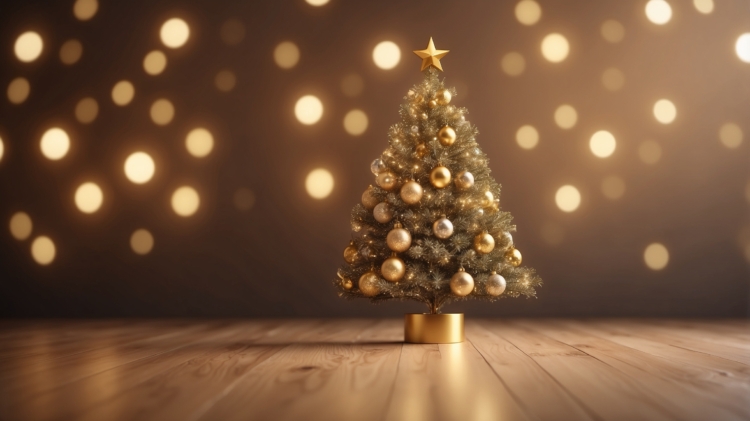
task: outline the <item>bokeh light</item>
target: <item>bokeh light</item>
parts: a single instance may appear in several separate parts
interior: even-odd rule
[[[306,0],[307,3],[313,6],[319,7],[324,5],[328,3],[330,1],[328,0]]]
[[[169,124],[172,120],[175,112],[174,107],[170,101],[166,99],[157,99],[152,105],[150,111],[150,115],[153,122],[158,125],[165,125]]]
[[[377,67],[387,70],[395,67],[400,62],[401,54],[400,48],[393,41],[382,41],[374,47],[372,57]]]
[[[201,158],[210,154],[214,146],[214,138],[211,132],[204,128],[199,127],[190,131],[186,137],[185,145],[189,153],[195,157]]]
[[[668,263],[669,259],[669,253],[667,249],[663,244],[659,243],[650,243],[646,248],[644,252],[644,262],[650,269],[655,270],[660,270],[666,267]]]
[[[64,157],[67,153],[70,147],[70,139],[67,133],[61,128],[54,127],[47,130],[42,136],[40,144],[41,150],[44,156],[51,160],[58,160]]]
[[[10,220],[9,228],[12,236],[16,239],[20,241],[28,239],[32,233],[33,225],[32,221],[30,217],[27,213],[23,212],[17,212],[13,214]]]
[[[507,75],[512,76],[516,76],[520,75],[524,72],[526,64],[523,56],[519,53],[514,51],[515,52],[510,52],[504,55],[501,60],[501,68]]]
[[[608,68],[603,72],[602,77],[602,83],[605,88],[610,91],[616,91],[620,90],[623,86],[625,82],[624,74],[620,70],[616,68]]]
[[[289,69],[294,67],[298,62],[300,58],[300,51],[296,44],[290,41],[285,41],[278,44],[274,50],[274,60],[279,67],[283,69]]]
[[[355,109],[348,112],[345,116],[343,121],[343,125],[347,133],[354,136],[358,136],[364,133],[368,126],[368,117],[363,111],[358,109]]]
[[[75,108],[75,114],[76,118],[79,122],[84,124],[88,124],[94,121],[98,115],[99,107],[97,101],[92,98],[88,97],[80,100],[77,104]]]
[[[601,130],[596,132],[591,136],[589,144],[591,150],[594,155],[600,158],[605,158],[612,155],[616,148],[616,139],[609,131]]]
[[[182,186],[175,190],[171,199],[171,204],[174,211],[177,215],[184,217],[188,217],[194,214],[198,210],[200,203],[200,199],[196,190],[189,186]]]
[[[665,24],[671,20],[672,14],[672,10],[670,5],[664,0],[649,0],[645,7],[645,12],[648,19],[653,23],[659,25]]]
[[[255,205],[256,199],[255,193],[251,190],[243,187],[236,190],[233,196],[233,202],[236,208],[241,211],[249,211]]]
[[[720,127],[719,134],[719,138],[722,144],[726,147],[732,149],[739,147],[742,143],[743,139],[743,131],[737,124],[733,123],[725,123]]]
[[[16,40],[14,47],[15,56],[22,62],[31,62],[37,59],[41,55],[43,48],[43,41],[41,37],[38,33],[32,31],[28,31],[21,34]]]
[[[54,261],[56,254],[56,248],[54,243],[48,236],[39,236],[32,242],[31,249],[31,253],[34,260],[40,265],[48,265]]]
[[[151,180],[155,172],[155,164],[150,155],[144,152],[139,151],[133,153],[126,158],[124,166],[124,171],[127,178],[132,182],[136,184],[143,184]]]
[[[125,106],[129,104],[134,98],[135,90],[133,84],[127,80],[123,80],[116,83],[113,88],[111,94],[112,99],[115,104],[119,106]]]
[[[0,162],[2,162],[2,159],[4,155],[4,151],[5,149],[4,144],[2,138],[0,138]]]
[[[620,177],[612,175],[613,176],[608,176],[603,179],[601,185],[602,192],[607,199],[615,200],[621,198],[624,194],[626,190],[626,185],[624,180]]]
[[[750,63],[750,33],[744,33],[738,37],[735,46],[735,50],[737,55],[743,62]]]
[[[9,101],[14,104],[20,104],[24,102],[28,97],[31,89],[30,84],[26,78],[21,77],[17,77],[11,81],[7,89],[7,96]]]
[[[652,140],[646,140],[639,145],[638,152],[639,157],[642,162],[651,165],[656,164],[660,159],[662,155],[662,149],[659,143]]]
[[[141,255],[145,255],[151,252],[153,248],[154,244],[154,237],[148,230],[144,229],[139,229],[134,231],[130,239],[130,246],[134,253]]]
[[[154,76],[162,73],[166,67],[167,63],[167,59],[166,55],[162,52],[158,50],[155,50],[148,53],[145,57],[143,63],[143,67],[147,74]]]
[[[573,212],[578,208],[581,202],[581,195],[578,189],[571,185],[564,185],[557,190],[555,197],[555,202],[559,209],[565,212]]]
[[[224,92],[228,92],[234,89],[236,85],[236,77],[235,73],[229,70],[223,70],[218,72],[214,80],[215,85],[218,90]]]
[[[96,13],[98,9],[98,0],[76,0],[73,7],[73,11],[74,15],[78,20],[82,21],[86,21],[91,19]]]
[[[544,58],[551,62],[555,63],[563,61],[568,56],[570,47],[566,38],[562,35],[558,33],[553,33],[546,36],[543,40],[541,46],[541,50]]]
[[[223,42],[229,45],[237,45],[244,39],[246,31],[244,24],[238,19],[233,18],[226,21],[222,26],[220,30],[220,36]]]
[[[703,14],[709,14],[713,12],[714,8],[714,4],[713,0],[693,0],[693,4],[697,11],[698,11]]]
[[[190,34],[190,30],[188,24],[183,20],[179,18],[171,18],[162,24],[160,31],[160,39],[164,45],[170,48],[178,48],[183,46],[187,41]]]
[[[543,223],[540,229],[540,234],[543,240],[548,244],[553,246],[558,245],[562,243],[564,239],[564,228],[559,224],[552,222],[548,221],[548,222]]]
[[[79,210],[85,213],[94,213],[100,208],[103,202],[103,193],[100,187],[96,184],[92,182],[85,182],[78,187],[75,193],[74,198],[75,203]]]
[[[83,51],[83,47],[80,41],[72,39],[65,42],[61,47],[59,53],[59,57],[62,63],[66,65],[70,65],[74,64],[79,61],[82,55]]]
[[[356,74],[349,74],[342,79],[341,84],[341,89],[344,94],[349,97],[355,97],[361,94],[364,88],[364,81],[360,75]]]
[[[567,104],[563,104],[556,109],[554,115],[554,121],[560,128],[565,129],[569,129],[575,126],[578,118],[575,108]]]
[[[327,169],[319,168],[310,172],[306,177],[305,186],[307,191],[310,196],[316,199],[322,199],[328,197],[332,192],[334,185],[334,180],[332,175]]]
[[[676,118],[677,112],[675,105],[670,101],[666,99],[659,99],[654,105],[653,109],[653,113],[655,117],[660,123],[665,124],[669,124],[673,122]]]
[[[610,19],[602,23],[601,29],[601,33],[603,38],[607,41],[611,43],[617,43],[621,41],[624,37],[625,33],[624,26],[616,20]]]
[[[317,123],[321,119],[323,112],[323,106],[321,101],[316,96],[310,95],[305,95],[296,102],[294,110],[296,118],[303,124],[310,125]]]
[[[516,141],[521,148],[526,149],[532,149],[538,144],[539,138],[539,134],[535,127],[528,125],[524,125],[519,128],[516,133]]]
[[[517,19],[521,24],[526,25],[533,25],[539,21],[541,17],[542,11],[541,7],[536,1],[530,0],[522,0],[516,4],[515,11],[515,15]]]

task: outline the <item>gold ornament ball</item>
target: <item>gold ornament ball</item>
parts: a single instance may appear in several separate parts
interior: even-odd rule
[[[430,178],[431,184],[437,188],[444,188],[451,183],[451,173],[449,169],[443,166],[438,166],[432,170],[430,174]]]
[[[495,241],[493,237],[485,232],[477,235],[474,239],[474,249],[478,252],[482,254],[488,254],[494,249],[495,245]]]
[[[429,108],[432,108],[430,109],[437,107],[438,103],[436,100],[430,100],[428,103]]]
[[[373,211],[373,215],[376,220],[381,223],[385,223],[390,222],[394,215],[394,210],[392,206],[386,202],[382,202],[375,206]]]
[[[399,224],[387,234],[386,240],[388,247],[392,250],[396,252],[403,252],[409,249],[412,239],[411,234],[405,229],[403,229]]]
[[[450,281],[450,287],[453,294],[461,297],[465,296],[469,294],[473,291],[474,287],[474,281],[473,277],[462,269],[453,275]]]
[[[353,284],[351,280],[347,279],[343,279],[342,282],[342,287],[346,290],[351,290],[353,286]]]
[[[436,99],[438,104],[442,105],[446,105],[451,102],[452,96],[452,95],[449,90],[443,89],[439,91],[438,91],[436,95]]]
[[[483,195],[482,199],[482,203],[483,207],[489,207],[493,205],[494,200],[494,196],[492,192],[488,190]]]
[[[362,202],[363,206],[367,209],[372,209],[381,201],[374,196],[372,191],[373,187],[369,186],[362,195]]]
[[[352,263],[357,259],[358,255],[358,251],[356,247],[352,244],[349,245],[349,246],[345,248],[343,254],[345,261],[351,264]]]
[[[422,197],[424,192],[422,186],[414,180],[411,180],[404,184],[401,189],[400,192],[401,199],[407,204],[412,205],[419,203]]]
[[[416,155],[420,158],[422,158],[426,156],[428,152],[427,146],[423,143],[421,143],[416,146],[415,151]]]
[[[370,271],[362,275],[359,280],[359,288],[363,295],[370,297],[374,296],[380,293],[379,278],[374,272]]]
[[[381,266],[381,273],[384,278],[388,281],[393,282],[397,282],[403,278],[406,269],[405,264],[401,259],[395,256],[392,256],[385,260]]]
[[[456,187],[464,190],[473,187],[474,183],[474,177],[472,173],[468,171],[462,171],[456,176],[455,183]]]
[[[514,248],[510,248],[505,254],[505,258],[508,263],[515,267],[519,266],[521,264],[522,260],[522,256],[520,251]]]
[[[391,190],[395,187],[397,182],[396,177],[393,173],[389,171],[385,171],[377,175],[376,181],[379,186],[385,190]]]
[[[489,295],[495,296],[499,296],[505,291],[506,287],[506,281],[503,276],[500,275],[493,271],[492,274],[488,278],[486,282],[486,288]]]
[[[456,138],[456,132],[452,127],[448,126],[444,126],[444,127],[440,129],[438,133],[438,137],[440,142],[443,146],[450,146],[455,142]]]

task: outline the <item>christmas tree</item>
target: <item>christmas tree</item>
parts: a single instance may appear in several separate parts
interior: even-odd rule
[[[339,270],[336,285],[344,297],[367,297],[374,301],[394,299],[421,301],[430,307],[430,314],[438,314],[443,306],[453,301],[475,298],[493,301],[503,297],[535,296],[535,288],[543,284],[532,268],[521,267],[521,254],[515,247],[510,232],[515,231],[511,215],[500,208],[500,185],[491,177],[487,158],[476,143],[477,129],[464,118],[468,110],[450,104],[456,89],[447,89],[438,74],[443,70],[440,61],[449,51],[436,49],[431,38],[426,49],[414,51],[422,60],[423,82],[409,90],[400,111],[401,121],[389,129],[389,147],[370,165],[376,182],[367,188],[351,214],[351,224],[355,235],[344,253],[345,262]]]

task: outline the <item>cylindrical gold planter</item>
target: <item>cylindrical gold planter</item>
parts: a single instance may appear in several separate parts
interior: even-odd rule
[[[404,324],[404,332],[405,342],[410,343],[454,343],[463,342],[465,338],[464,331],[464,314],[405,314]]]

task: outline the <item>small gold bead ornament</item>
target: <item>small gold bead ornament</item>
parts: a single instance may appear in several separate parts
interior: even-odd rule
[[[415,151],[416,156],[420,158],[424,158],[427,154],[428,153],[428,149],[426,145],[423,143],[421,143],[416,146]]]
[[[477,235],[474,239],[474,248],[476,252],[483,254],[487,254],[494,250],[495,245],[495,241],[493,237],[487,232],[482,233]]]
[[[507,262],[513,266],[514,267],[518,267],[522,262],[522,257],[521,253],[518,249],[512,248],[510,248],[505,254],[504,256]]]
[[[439,130],[438,134],[438,138],[440,142],[443,146],[451,146],[456,140],[456,132],[452,127],[448,126],[444,126]]]
[[[474,287],[474,280],[472,276],[466,272],[461,267],[458,272],[453,275],[450,281],[450,287],[453,294],[461,297],[465,296],[469,294],[473,291]]]
[[[492,192],[488,190],[489,191],[485,191],[482,198],[482,202],[481,202],[483,207],[490,207],[493,205],[494,201],[494,196]]]
[[[440,165],[432,170],[430,174],[430,180],[432,185],[437,188],[444,188],[451,183],[451,173],[449,169],[441,165]]]
[[[397,282],[402,279],[406,271],[406,266],[404,262],[398,257],[394,254],[383,262],[381,266],[381,274],[387,281],[392,282]]]
[[[378,174],[376,178],[377,184],[383,189],[389,191],[396,187],[397,183],[396,175],[389,171],[385,171]]]
[[[386,241],[388,246],[392,251],[399,252],[403,252],[409,249],[411,245],[412,239],[411,234],[407,230],[403,228],[401,224],[397,222],[392,230],[387,234]]]
[[[347,290],[351,290],[353,286],[353,284],[351,280],[347,279],[343,279],[341,284],[344,289]]]
[[[414,180],[410,180],[402,186],[400,192],[400,196],[403,201],[407,204],[412,205],[419,203],[423,195],[424,191],[421,185]]]

